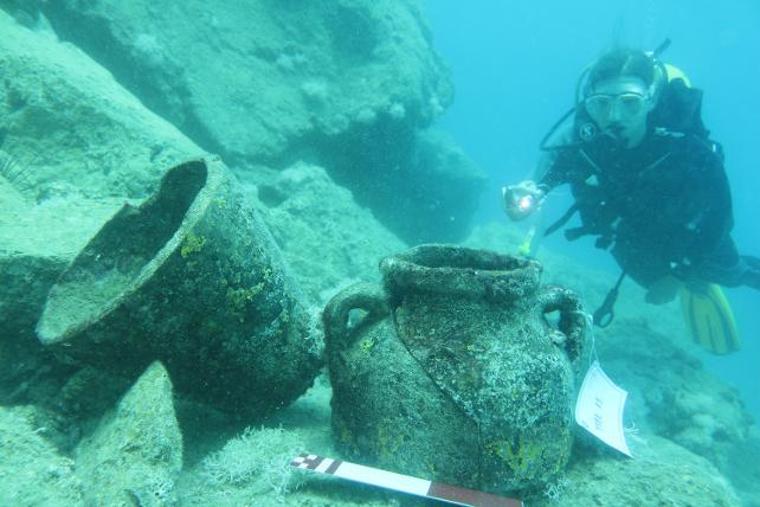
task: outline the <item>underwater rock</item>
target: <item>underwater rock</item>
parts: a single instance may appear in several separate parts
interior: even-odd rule
[[[70,366],[61,365],[40,344],[35,335],[34,327],[41,314],[48,292],[60,274],[92,235],[123,203],[105,200],[95,201],[84,199],[57,199],[35,204],[24,199],[6,200],[0,193],[0,403],[46,403],[72,370]]]
[[[759,448],[757,443],[751,440],[752,429],[757,427],[735,390],[705,369],[697,355],[688,351],[688,331],[683,325],[668,327],[663,319],[656,324],[620,316],[622,310],[618,310],[619,322],[607,329],[598,338],[600,356],[607,358],[605,369],[613,378],[629,391],[627,417],[640,427],[672,441],[707,460],[732,481],[735,491],[742,497],[752,496],[759,497],[760,463],[755,459],[740,459],[752,446]],[[671,308],[677,318],[681,320],[681,308]],[[737,467],[737,458],[743,463]],[[680,334],[682,342],[677,341]]]
[[[38,202],[65,196],[96,198],[108,196],[139,198],[148,194],[160,178],[163,170],[180,161],[204,153],[175,128],[143,106],[141,102],[118,84],[110,73],[82,52],[69,44],[61,43],[49,34],[32,31],[21,26],[0,9],[0,76],[0,148],[13,157],[23,170],[26,179],[22,193],[31,200]]]
[[[742,505],[727,481],[708,461],[665,439],[650,435],[628,438],[634,459],[606,452],[574,461],[568,468],[566,475],[548,485],[542,493],[533,498],[525,498],[526,504],[538,507],[549,507],[555,505],[571,507],[585,507],[595,505],[613,505],[617,507],[638,507],[644,505],[735,507]]]
[[[435,129],[428,129],[399,136],[388,137],[389,127],[381,120],[371,126],[353,131],[346,136],[332,140],[332,147],[327,151],[326,164],[336,182],[351,189],[358,203],[370,207],[381,222],[408,244],[418,244],[426,242],[454,242],[464,239],[471,226],[471,218],[477,209],[481,194],[487,185],[487,176],[448,135]]]
[[[539,286],[541,267],[536,261],[454,246],[424,245],[381,261],[385,288],[362,284],[344,289],[329,302],[324,312],[327,358],[334,395],[332,400],[334,436],[349,456],[391,470],[498,493],[540,486],[560,474],[569,458],[572,442],[574,378],[583,347],[585,322],[578,297],[563,288]],[[355,309],[364,314],[351,328],[347,321]],[[559,313],[556,327],[548,322],[546,314]]]
[[[443,141],[422,131],[451,104],[453,94],[448,70],[435,52],[419,0],[336,0],[328,2],[190,2],[179,8],[144,0],[122,2],[116,0],[72,1],[45,2],[43,9],[61,38],[75,43],[113,73],[118,81],[205,149],[221,155],[234,170],[254,171],[257,164],[284,169],[301,160],[325,167],[335,181],[351,190],[360,204],[372,208],[379,220],[408,243],[460,240],[467,231],[485,182],[485,176],[451,140]]]
[[[200,159],[181,164],[167,172],[157,193],[139,207],[126,204],[88,243],[52,288],[37,327],[38,338],[64,361],[91,364],[125,376],[135,375],[156,358],[165,363],[177,391],[216,407],[246,417],[259,417],[294,400],[311,384],[320,365],[320,342],[302,305],[300,293],[286,273],[279,251],[264,224],[245,200],[228,170],[218,159]]]
[[[40,23],[41,17],[39,7],[42,0],[0,0],[0,8],[15,18],[18,23],[32,29],[36,28]]]
[[[172,386],[165,368],[157,361],[143,373],[118,404],[114,411],[106,415],[92,435],[82,441],[75,451],[77,474],[87,486],[85,495],[88,505],[128,505],[157,506],[177,504],[174,484],[182,467],[182,437],[175,415],[172,398]]]
[[[267,183],[258,183],[256,192],[263,217],[299,284],[312,300],[320,304],[320,310],[329,298],[324,296],[349,281],[378,281],[377,260],[407,246],[379,223],[370,210],[360,207],[355,201],[350,191],[334,183],[323,168],[305,163],[298,163],[280,172]]]
[[[47,293],[57,277],[104,222],[123,204],[123,200],[118,201],[110,200],[93,201],[85,199],[65,200],[61,199],[36,205],[28,202],[6,207],[4,202],[0,201],[0,278],[0,334],[9,337],[34,335],[34,325],[39,317]]]
[[[0,501],[3,505],[34,506],[38,505],[63,506],[84,506],[84,487],[74,473],[74,464],[72,460],[58,454],[53,445],[45,439],[46,427],[36,425],[33,421],[33,409],[26,407],[0,407]]]
[[[389,219],[390,227],[413,244],[428,241],[461,241],[470,230],[470,218],[478,209],[481,193],[486,189],[488,175],[471,160],[449,135],[437,129],[428,129],[417,134],[411,165],[403,183],[399,182],[400,187],[408,186],[409,190],[403,198],[395,202],[390,198],[391,208],[396,211]],[[441,222],[441,216],[447,220]]]
[[[112,72],[118,81],[201,145],[224,156],[232,164],[245,160],[267,163],[312,149],[314,136],[335,136],[370,116],[394,116],[403,127],[427,125],[451,101],[452,92],[447,69],[432,48],[432,42],[417,1],[336,0],[329,2],[192,2],[177,6],[165,5],[146,0],[95,0],[84,3],[74,0],[46,2],[42,7],[60,38],[74,42]],[[399,119],[399,106],[406,112]]]

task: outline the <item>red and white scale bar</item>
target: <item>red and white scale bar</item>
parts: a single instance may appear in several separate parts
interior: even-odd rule
[[[523,507],[522,501],[498,496],[474,490],[448,485],[353,463],[324,457],[312,454],[302,454],[290,462],[292,466],[334,476],[353,481],[422,497],[434,499],[456,505],[471,507]]]

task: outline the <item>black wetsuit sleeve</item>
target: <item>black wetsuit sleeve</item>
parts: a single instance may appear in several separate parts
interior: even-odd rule
[[[536,173],[535,180],[539,186],[547,193],[558,186],[569,182],[572,165],[570,154],[567,151],[561,150],[545,153],[540,160],[538,166]]]
[[[533,178],[536,183],[547,193],[556,187],[569,182],[569,177],[572,166],[573,166],[571,153],[576,151],[572,148],[560,148],[544,151],[539,159]],[[570,146],[575,142],[573,125],[568,125],[559,132],[557,140],[555,144],[559,146],[565,145]]]

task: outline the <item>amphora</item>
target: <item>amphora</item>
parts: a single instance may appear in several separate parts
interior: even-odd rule
[[[575,392],[575,372],[583,349],[585,318],[579,299],[568,289],[539,285],[541,266],[537,261],[455,246],[423,245],[381,261],[384,285],[357,284],[340,292],[327,305],[324,314],[327,359],[333,391],[333,430],[346,455],[392,470],[493,492],[508,492],[540,486],[555,478],[567,463],[571,448],[572,408]]]
[[[292,401],[310,386],[321,364],[320,348],[297,287],[288,275],[279,251],[270,234],[227,169],[218,158],[202,158],[180,164],[166,172],[156,193],[139,206],[127,204],[111,218],[82,250],[52,288],[37,327],[38,339],[65,361],[93,365],[119,375],[136,376],[157,358],[163,362],[177,391],[225,411],[247,416],[261,416]]]

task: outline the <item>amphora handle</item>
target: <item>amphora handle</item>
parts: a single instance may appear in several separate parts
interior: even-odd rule
[[[356,335],[359,328],[375,322],[389,315],[390,311],[384,291],[377,285],[365,283],[359,283],[344,289],[334,296],[327,304],[323,313],[323,320],[327,345],[328,349],[333,351],[344,350],[350,345],[351,335]],[[349,331],[348,324],[350,311],[356,309],[363,310],[367,314]]]
[[[587,318],[580,300],[578,296],[570,290],[555,286],[546,286],[538,296],[538,306],[543,320],[545,314],[559,311],[559,321],[556,330],[551,330],[555,334],[559,333],[564,336],[555,337],[555,343],[562,345],[572,363],[576,365],[583,351],[584,343],[584,333],[587,326]]]

